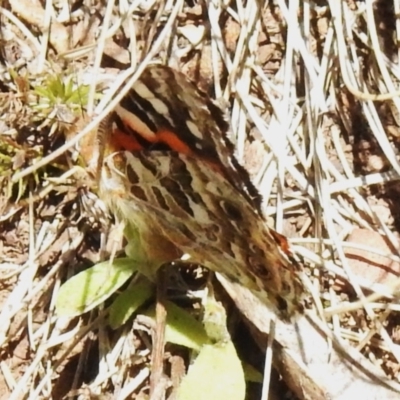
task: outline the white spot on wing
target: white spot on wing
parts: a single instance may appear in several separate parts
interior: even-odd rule
[[[134,85],[133,89],[140,97],[150,102],[156,112],[164,116],[168,116],[169,115],[169,111],[167,106],[163,101],[158,98],[157,97],[155,93],[148,89],[148,87],[144,84],[139,81]]]
[[[154,141],[156,136],[154,132],[139,118],[134,114],[130,112],[125,108],[118,105],[115,109],[115,111],[122,120],[130,126],[144,138],[149,141]]]
[[[149,100],[156,112],[164,116],[169,116],[169,110],[167,106],[164,102],[159,99],[153,98],[155,99]]]
[[[211,224],[212,222],[207,211],[203,206],[204,205],[199,205],[195,203],[188,197],[191,209],[193,210],[194,215],[194,219],[200,224]]]
[[[141,97],[147,100],[150,100],[154,98],[155,97],[154,93],[150,90],[148,88],[143,82],[139,81],[137,81],[134,85],[132,89]]]
[[[187,122],[186,120],[186,124],[191,133],[199,139],[204,139],[204,137],[203,135],[198,128],[193,122],[188,120]]]

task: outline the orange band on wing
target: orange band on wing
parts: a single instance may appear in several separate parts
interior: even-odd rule
[[[121,130],[117,129],[114,129],[113,134],[113,144],[116,148],[118,150],[133,151],[131,152],[143,150],[143,148],[140,144],[136,139],[134,135],[125,133]]]
[[[157,141],[165,144],[169,146],[173,150],[179,153],[190,156],[195,156],[204,159],[208,164],[212,168],[216,171],[221,172],[221,163],[217,160],[212,160],[205,156],[196,154],[191,148],[187,145],[174,133],[170,131],[166,130],[161,130],[157,132]]]
[[[291,253],[291,252],[288,241],[286,237],[280,234],[272,229],[270,229],[270,232],[271,234],[275,240],[279,245],[285,254],[290,255]]]
[[[152,137],[148,135],[143,138],[149,143],[163,143],[169,147],[172,150],[185,155],[191,156],[196,155],[188,145],[183,141],[173,132],[166,129],[161,129]],[[113,134],[113,144],[116,151],[122,150],[131,152],[140,151],[145,149],[142,144],[137,141],[135,134],[131,133],[127,133],[119,129],[114,129]],[[221,172],[221,166],[218,160],[212,160],[202,156],[203,159],[208,162],[209,166],[216,171]],[[139,131],[135,133],[141,135]],[[126,123],[125,119],[123,123]]]
[[[161,130],[157,132],[157,136],[158,142],[161,142],[166,144],[173,150],[186,155],[190,155],[193,153],[189,146],[188,146],[174,133],[170,131],[166,130]]]

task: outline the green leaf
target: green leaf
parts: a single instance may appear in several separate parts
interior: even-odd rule
[[[203,400],[218,399],[241,400],[245,399],[246,386],[242,366],[232,342],[228,342],[212,345],[205,345],[194,362],[189,368],[188,373],[183,380],[178,392],[178,400]]]
[[[147,280],[143,280],[142,282],[138,282],[133,287],[126,290],[119,294],[114,303],[110,306],[109,321],[110,326],[114,329],[116,329],[126,322],[134,312],[148,300],[154,293],[154,285]]]
[[[74,316],[79,315],[92,309],[103,302],[120,288],[131,276],[138,268],[130,258],[113,260],[112,264],[108,261],[98,264],[76,275],[66,282],[60,289],[56,302],[56,306],[57,314],[61,316]]]
[[[209,338],[214,342],[224,342],[231,339],[227,328],[227,324],[226,311],[222,304],[213,298],[209,296],[206,302],[203,302],[204,310],[203,321],[204,327]]]
[[[264,379],[263,374],[255,368],[252,365],[242,361],[242,365],[246,381],[258,383],[263,383]]]
[[[72,94],[74,90],[73,91],[74,85],[74,83],[71,77],[68,77],[64,85],[64,95],[67,101],[69,99]]]
[[[40,86],[38,86],[34,88],[34,92],[39,96],[42,97],[47,98],[49,97],[49,93],[48,88]]]
[[[49,79],[48,84],[50,90],[53,95],[54,95],[55,99],[64,97],[65,88],[64,84],[60,76],[54,76]]]
[[[203,345],[210,343],[210,341],[201,322],[197,320],[188,312],[172,303],[168,301],[166,303],[167,318],[166,335],[166,342],[177,344],[199,351]],[[145,314],[153,318],[155,314],[154,307]]]
[[[86,105],[87,103],[89,90],[89,86],[85,85],[80,85],[73,91],[71,93],[68,97],[67,102],[67,104]]]

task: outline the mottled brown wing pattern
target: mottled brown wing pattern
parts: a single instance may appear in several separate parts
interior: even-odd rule
[[[115,116],[121,127],[132,137],[137,137],[140,147],[165,150],[173,149],[185,154],[192,154],[218,167],[238,190],[253,204],[258,212],[261,208],[261,197],[249,179],[248,174],[233,156],[234,152],[234,147],[228,138],[229,126],[224,114],[218,106],[205,94],[200,91],[182,74],[168,67],[158,65],[147,68],[138,81],[115,110]]]
[[[291,261],[267,226],[261,211],[261,199],[245,171],[235,159],[232,145],[227,138],[228,126],[220,109],[179,72],[167,67],[155,66],[148,68],[115,110],[111,117],[112,129],[102,134],[105,155],[100,182],[100,195],[118,217],[140,230],[141,242],[149,256],[164,262],[173,261],[179,254],[188,253],[192,260],[241,283],[257,294],[260,299],[272,305],[285,318],[301,309],[304,290],[299,273],[299,266]]]

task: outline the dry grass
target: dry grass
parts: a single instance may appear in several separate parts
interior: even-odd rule
[[[328,329],[382,369],[395,384],[399,379],[400,356],[397,294],[399,281],[397,182],[400,176],[399,152],[400,122],[398,50],[393,45],[400,36],[398,1],[321,1],[299,2],[278,0],[263,8],[255,0],[225,4],[216,1],[192,7],[183,2],[110,2],[103,6],[94,1],[84,0],[81,6],[71,0],[54,5],[49,1],[34,4],[28,1],[11,0],[0,8],[4,52],[0,72],[1,102],[0,168],[3,192],[0,204],[0,266],[2,274],[0,333],[3,398],[58,398],[70,390],[88,397],[113,392],[119,400],[140,393],[150,373],[143,361],[150,351],[126,326],[115,335],[102,325],[102,313],[66,321],[57,318],[53,305],[61,282],[100,257],[97,252],[105,234],[99,228],[107,219],[94,197],[80,180],[73,179],[74,147],[116,105],[150,62],[163,62],[180,69],[229,109],[238,158],[247,166],[265,199],[265,212],[273,219],[276,230],[288,234],[294,250],[310,271],[310,282]],[[87,111],[94,118],[79,134],[61,146],[60,129],[69,123],[70,108],[57,104],[40,111],[34,105],[39,99],[31,89],[48,80],[49,74],[72,76],[75,83],[89,85]],[[371,272],[355,272],[348,251],[356,247],[371,265],[372,252],[393,261],[391,274],[382,282],[371,281]],[[345,241],[355,227],[380,233],[395,251]],[[90,358],[94,341],[98,340],[98,371],[82,380],[85,358]],[[94,203],[99,211],[91,215],[87,211]],[[77,372],[72,380],[62,374]],[[105,94],[98,103],[96,94],[101,91]],[[64,378],[69,387],[59,384]]]

